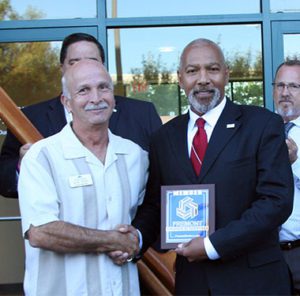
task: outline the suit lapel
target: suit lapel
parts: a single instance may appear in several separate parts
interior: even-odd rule
[[[197,182],[197,178],[192,166],[189,156],[187,142],[187,127],[189,119],[188,113],[181,116],[177,117],[177,120],[174,120],[173,128],[168,130],[168,139],[171,143],[172,155],[174,155],[174,161],[178,166],[178,167],[189,180],[193,183]]]
[[[60,100],[60,96],[59,96],[49,104],[47,112],[47,116],[50,124],[49,129],[50,135],[58,133],[66,124],[67,123],[65,115],[64,108]]]
[[[208,172],[218,157],[218,156],[224,148],[225,145],[229,142],[232,137],[238,130],[241,124],[240,118],[241,114],[240,108],[227,99],[227,101],[223,111],[220,116],[214,129],[209,142],[204,159],[203,164],[199,178],[200,183]]]

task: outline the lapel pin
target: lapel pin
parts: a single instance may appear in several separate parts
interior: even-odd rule
[[[229,124],[228,125],[227,123],[226,128],[234,128],[235,126],[235,124],[233,123]]]

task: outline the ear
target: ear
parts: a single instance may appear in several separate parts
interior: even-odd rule
[[[177,75],[178,83],[181,89],[182,88],[183,90],[182,77],[182,76],[179,70],[177,70]]]
[[[225,69],[225,73],[226,85],[229,83],[229,66],[226,65]]]
[[[63,76],[65,71],[64,70],[64,65],[62,64],[60,64],[60,68],[62,76]]]
[[[69,113],[73,112],[72,111],[71,105],[70,102],[71,99],[68,98],[62,94],[61,93],[61,97],[60,100],[61,98],[61,103],[62,103]]]

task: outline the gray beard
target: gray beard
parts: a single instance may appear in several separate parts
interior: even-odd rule
[[[220,97],[220,93],[219,89],[215,88],[214,89],[214,94],[209,104],[205,104],[201,103],[195,98],[194,93],[193,95],[194,90],[191,90],[188,96],[188,99],[189,103],[198,113],[203,114],[204,114],[211,110],[219,104],[222,98]]]
[[[278,114],[282,117],[286,119],[287,118],[295,118],[299,116],[299,114],[297,114],[297,113],[294,109],[294,108],[290,107],[292,108],[285,109],[280,106],[278,106],[277,110],[276,110]]]

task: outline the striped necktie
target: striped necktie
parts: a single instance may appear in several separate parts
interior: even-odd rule
[[[205,120],[202,118],[198,118],[196,122],[198,129],[198,130],[195,135],[192,143],[191,156],[191,160],[195,173],[199,176],[201,170],[202,164],[207,147],[208,144],[207,139],[207,135],[205,129],[204,130]]]
[[[290,122],[286,122],[285,125],[285,137],[288,138],[288,134],[291,129],[295,124],[296,123]]]

